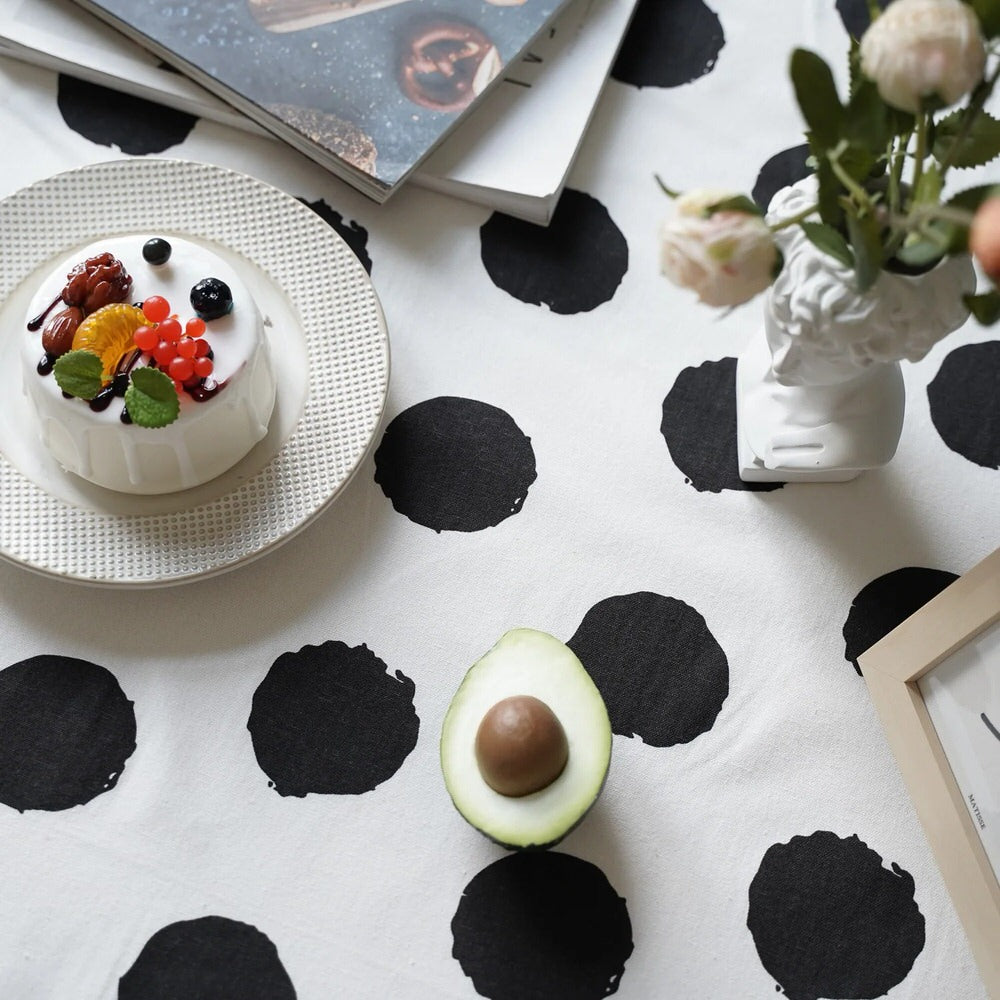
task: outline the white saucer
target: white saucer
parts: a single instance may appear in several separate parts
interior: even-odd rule
[[[340,236],[308,207],[283,192],[244,175],[205,164],[182,161],[137,159],[97,164],[45,179],[0,202],[0,473],[0,557],[48,575],[107,586],[128,587],[166,586],[223,572],[271,550],[313,520],[344,487],[371,448],[384,411],[389,379],[389,344],[382,311],[366,271]],[[42,447],[22,387],[16,337],[28,336],[23,318],[37,281],[61,258],[101,237],[130,233],[184,238],[207,245],[241,273],[263,312],[279,382],[276,408],[267,437],[228,473],[196,489],[163,496],[133,496],[104,490],[63,471]]]

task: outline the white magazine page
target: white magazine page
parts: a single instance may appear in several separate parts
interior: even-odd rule
[[[1000,879],[1000,624],[997,624],[964,646],[920,680],[919,686],[936,731],[995,873]]]
[[[130,92],[200,116],[258,131],[258,127],[228,105],[180,73],[162,68],[157,57],[69,0],[0,0],[0,51],[52,69],[64,70],[84,79],[111,86],[127,83]]]

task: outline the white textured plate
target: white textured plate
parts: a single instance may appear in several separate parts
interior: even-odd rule
[[[0,202],[0,490],[0,557],[49,575],[108,586],[138,587],[174,584],[228,570],[266,552],[308,524],[344,487],[371,447],[384,410],[389,378],[389,345],[382,311],[365,269],[340,236],[305,204],[250,177],[209,165],[183,161],[136,159],[98,164],[45,179]],[[250,287],[263,313],[278,376],[278,400],[267,437],[228,473],[194,490],[157,497],[131,496],[97,488],[61,470],[42,447],[22,389],[16,337],[23,335],[26,306],[40,277],[61,258],[96,239],[131,233],[182,237],[205,244],[232,264]]]

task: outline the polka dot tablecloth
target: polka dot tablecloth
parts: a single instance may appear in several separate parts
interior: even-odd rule
[[[61,171],[106,160],[163,156],[212,163],[257,177],[305,203],[343,237],[371,275],[391,331],[392,373],[385,418],[360,469],[329,509],[283,546],[232,572],[164,589],[92,589],[0,562],[0,996],[14,1000],[489,998],[493,1000],[725,1000],[851,998],[982,1000],[987,995],[855,664],[866,647],[1000,544],[1000,348],[994,331],[971,322],[905,371],[908,413],[898,453],[889,466],[842,485],[742,484],[736,475],[734,361],[762,317],[759,300],[719,316],[658,276],[657,226],[667,207],[654,175],[680,190],[708,183],[752,192],[760,203],[807,169],[800,121],[785,69],[793,45],[819,50],[841,73],[849,39],[868,19],[863,0],[642,0],[550,228],[540,229],[474,205],[406,187],[381,209],[281,145],[18,63],[0,61],[0,196]],[[600,801],[576,830],[550,852],[510,854],[478,834],[452,808],[437,763],[441,721],[463,673],[511,627],[547,630],[572,647],[604,695],[615,735],[610,772]]]

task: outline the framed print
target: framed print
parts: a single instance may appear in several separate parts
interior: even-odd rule
[[[858,661],[890,744],[972,948],[989,995],[1000,998],[1000,553],[999,549],[948,587],[861,656]]]

